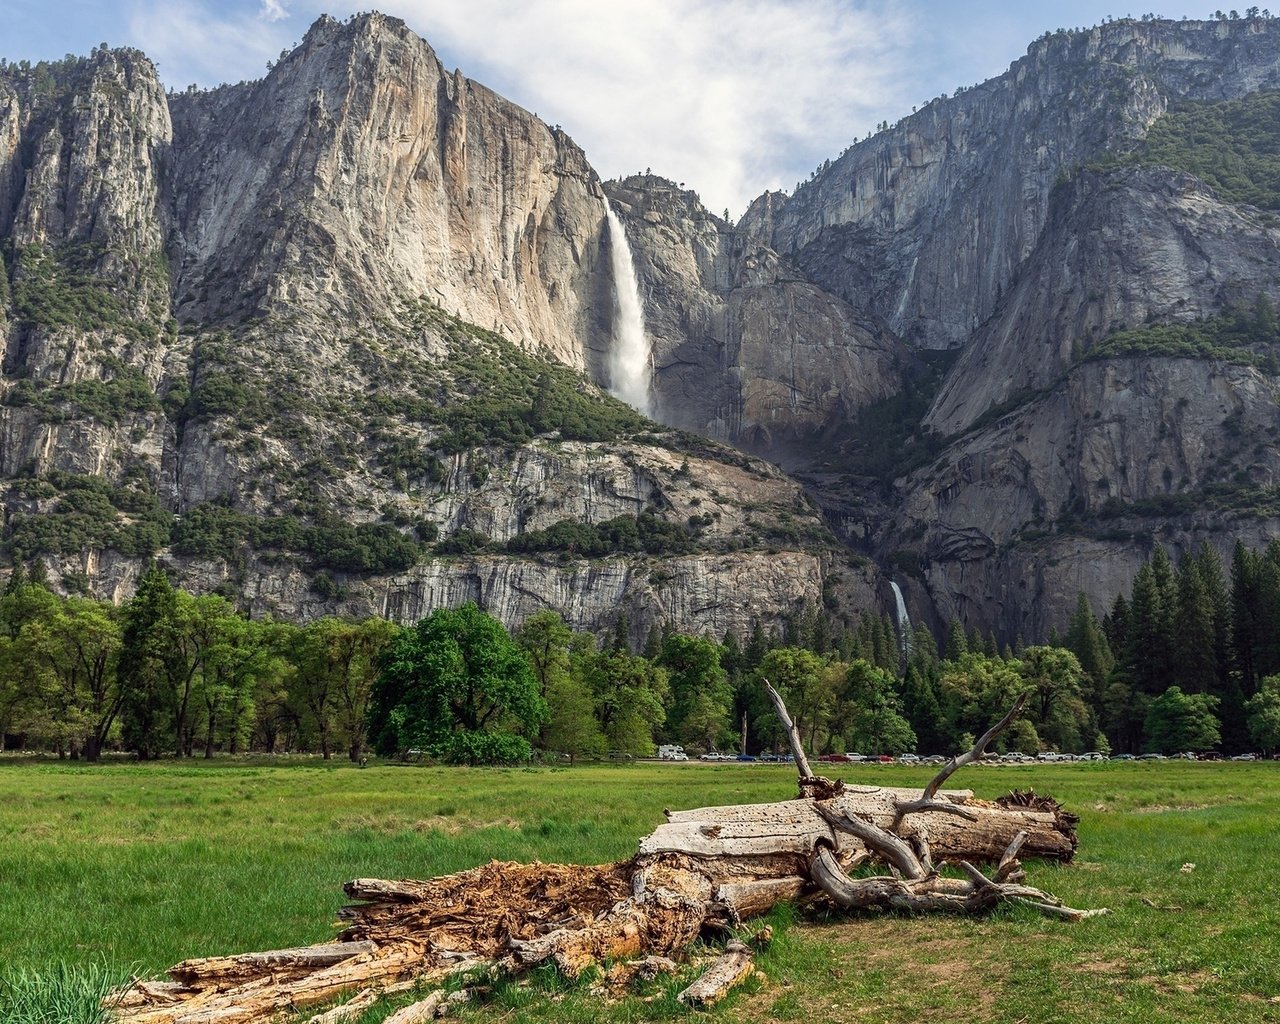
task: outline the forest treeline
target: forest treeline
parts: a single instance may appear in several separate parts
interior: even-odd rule
[[[1270,750],[1280,746],[1280,541],[1261,552],[1237,544],[1229,573],[1208,545],[1175,567],[1160,547],[1100,620],[1083,595],[1065,632],[1037,646],[1005,645],[952,624],[941,644],[922,624],[903,637],[889,618],[872,614],[847,627],[814,608],[795,614],[780,632],[709,638],[653,628],[640,652],[632,650],[625,616],[605,642],[572,630],[552,611],[533,616],[512,633],[474,605],[440,610],[406,628],[375,617],[358,621],[323,618],[304,625],[248,617],[220,595],[194,596],[174,587],[163,570],[152,566],[123,605],[52,593],[38,571],[15,570],[0,600],[0,743],[96,761],[106,751],[126,751],[142,759],[224,753],[304,751],[361,761],[370,748],[386,756],[427,756],[451,763],[513,763],[529,759],[652,754],[656,743],[681,743],[690,751],[786,749],[761,681],[767,678],[783,692],[806,744],[813,752],[950,753],[965,748],[1024,691],[1030,696],[1024,716],[1001,738],[1002,749],[1026,752]]]

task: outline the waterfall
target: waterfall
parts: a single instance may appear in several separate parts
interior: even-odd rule
[[[650,367],[650,346],[644,330],[643,311],[632,255],[623,225],[606,199],[606,213],[609,226],[615,298],[615,318],[614,341],[609,363],[611,394],[647,415],[651,414]]]
[[[902,592],[898,584],[891,580],[890,585],[895,597],[900,649],[904,662],[910,657],[911,625]]]

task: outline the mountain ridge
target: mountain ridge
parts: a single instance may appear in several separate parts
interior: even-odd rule
[[[324,17],[259,82],[167,95],[143,54],[102,49],[79,61],[0,70],[0,230],[5,250],[0,458],[9,553],[45,557],[65,583],[120,597],[154,551],[194,587],[238,593],[257,611],[307,617],[328,610],[406,615],[477,596],[515,621],[542,606],[565,611],[576,628],[608,629],[621,604],[637,637],[660,620],[719,634],[781,623],[803,605],[889,612],[888,584],[866,557],[898,573],[916,617],[1038,638],[1067,618],[1081,589],[1098,605],[1122,589],[1154,542],[1182,550],[1236,528],[1265,539],[1271,517],[1240,521],[1223,488],[1265,493],[1280,466],[1232,438],[1272,428],[1277,404],[1266,339],[1244,363],[1106,349],[1107,338],[1147,323],[1188,325],[1279,298],[1275,223],[1178,169],[1093,164],[1132,151],[1177,100],[1225,101],[1280,84],[1280,30],[1275,22],[1123,22],[1038,41],[1004,76],[933,103],[835,159],[793,196],[767,192],[733,225],[706,211],[695,194],[651,174],[604,182],[568,136],[444,65],[402,21],[370,13],[343,23]],[[668,428],[631,421],[603,396],[615,326],[607,202],[626,225],[652,341],[655,409]],[[519,556],[502,545],[576,521],[592,526],[647,516],[683,537],[674,551],[617,550],[600,564],[572,548]],[[914,418],[890,425],[899,458],[851,459],[845,441],[871,414]],[[799,471],[826,513],[773,467],[677,431],[708,435]],[[1150,510],[1209,493],[1216,499],[1195,521]],[[902,398],[926,380],[940,383],[926,413]],[[219,544],[184,541],[196,520],[226,534]],[[938,348],[961,352],[946,369],[929,361]]]

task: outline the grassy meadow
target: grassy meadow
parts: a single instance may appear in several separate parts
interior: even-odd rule
[[[660,822],[662,808],[786,799],[795,793],[789,766],[676,764],[599,765],[561,769],[460,769],[256,760],[94,766],[0,759],[0,980],[0,1018],[54,1024],[21,1001],[70,1004],[75,990],[137,973],[151,975],[186,957],[304,944],[332,937],[343,881],[355,876],[424,877],[469,868],[491,858],[591,863],[628,857],[638,838]],[[780,1020],[885,1022],[1280,1021],[1280,906],[1273,895],[1280,856],[1280,764],[1163,763],[973,767],[954,780],[986,797],[1028,786],[1055,795],[1081,816],[1079,855],[1071,867],[1029,862],[1029,881],[1080,907],[1108,906],[1113,914],[1071,926],[1018,908],[979,920],[873,914],[848,917],[779,909],[771,916],[778,937],[758,962],[764,977],[751,981],[713,1014],[727,1021]],[[688,1015],[673,999],[694,970],[606,1006],[587,981],[571,986],[546,972],[499,989],[463,1017],[481,1022],[658,1020]],[[827,766],[850,781],[923,784],[927,769]],[[361,1023],[376,1024],[387,1012],[376,1008]]]

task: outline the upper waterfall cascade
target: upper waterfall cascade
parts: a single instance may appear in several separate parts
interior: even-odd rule
[[[609,359],[610,393],[646,415],[652,412],[651,385],[651,350],[644,328],[643,309],[632,255],[623,224],[606,200],[606,211],[609,228],[615,299],[614,343]]]
[[[901,589],[895,581],[890,581],[890,585],[895,597],[896,605],[896,615],[899,634],[899,645],[904,659],[909,657],[910,652],[911,624]]]

